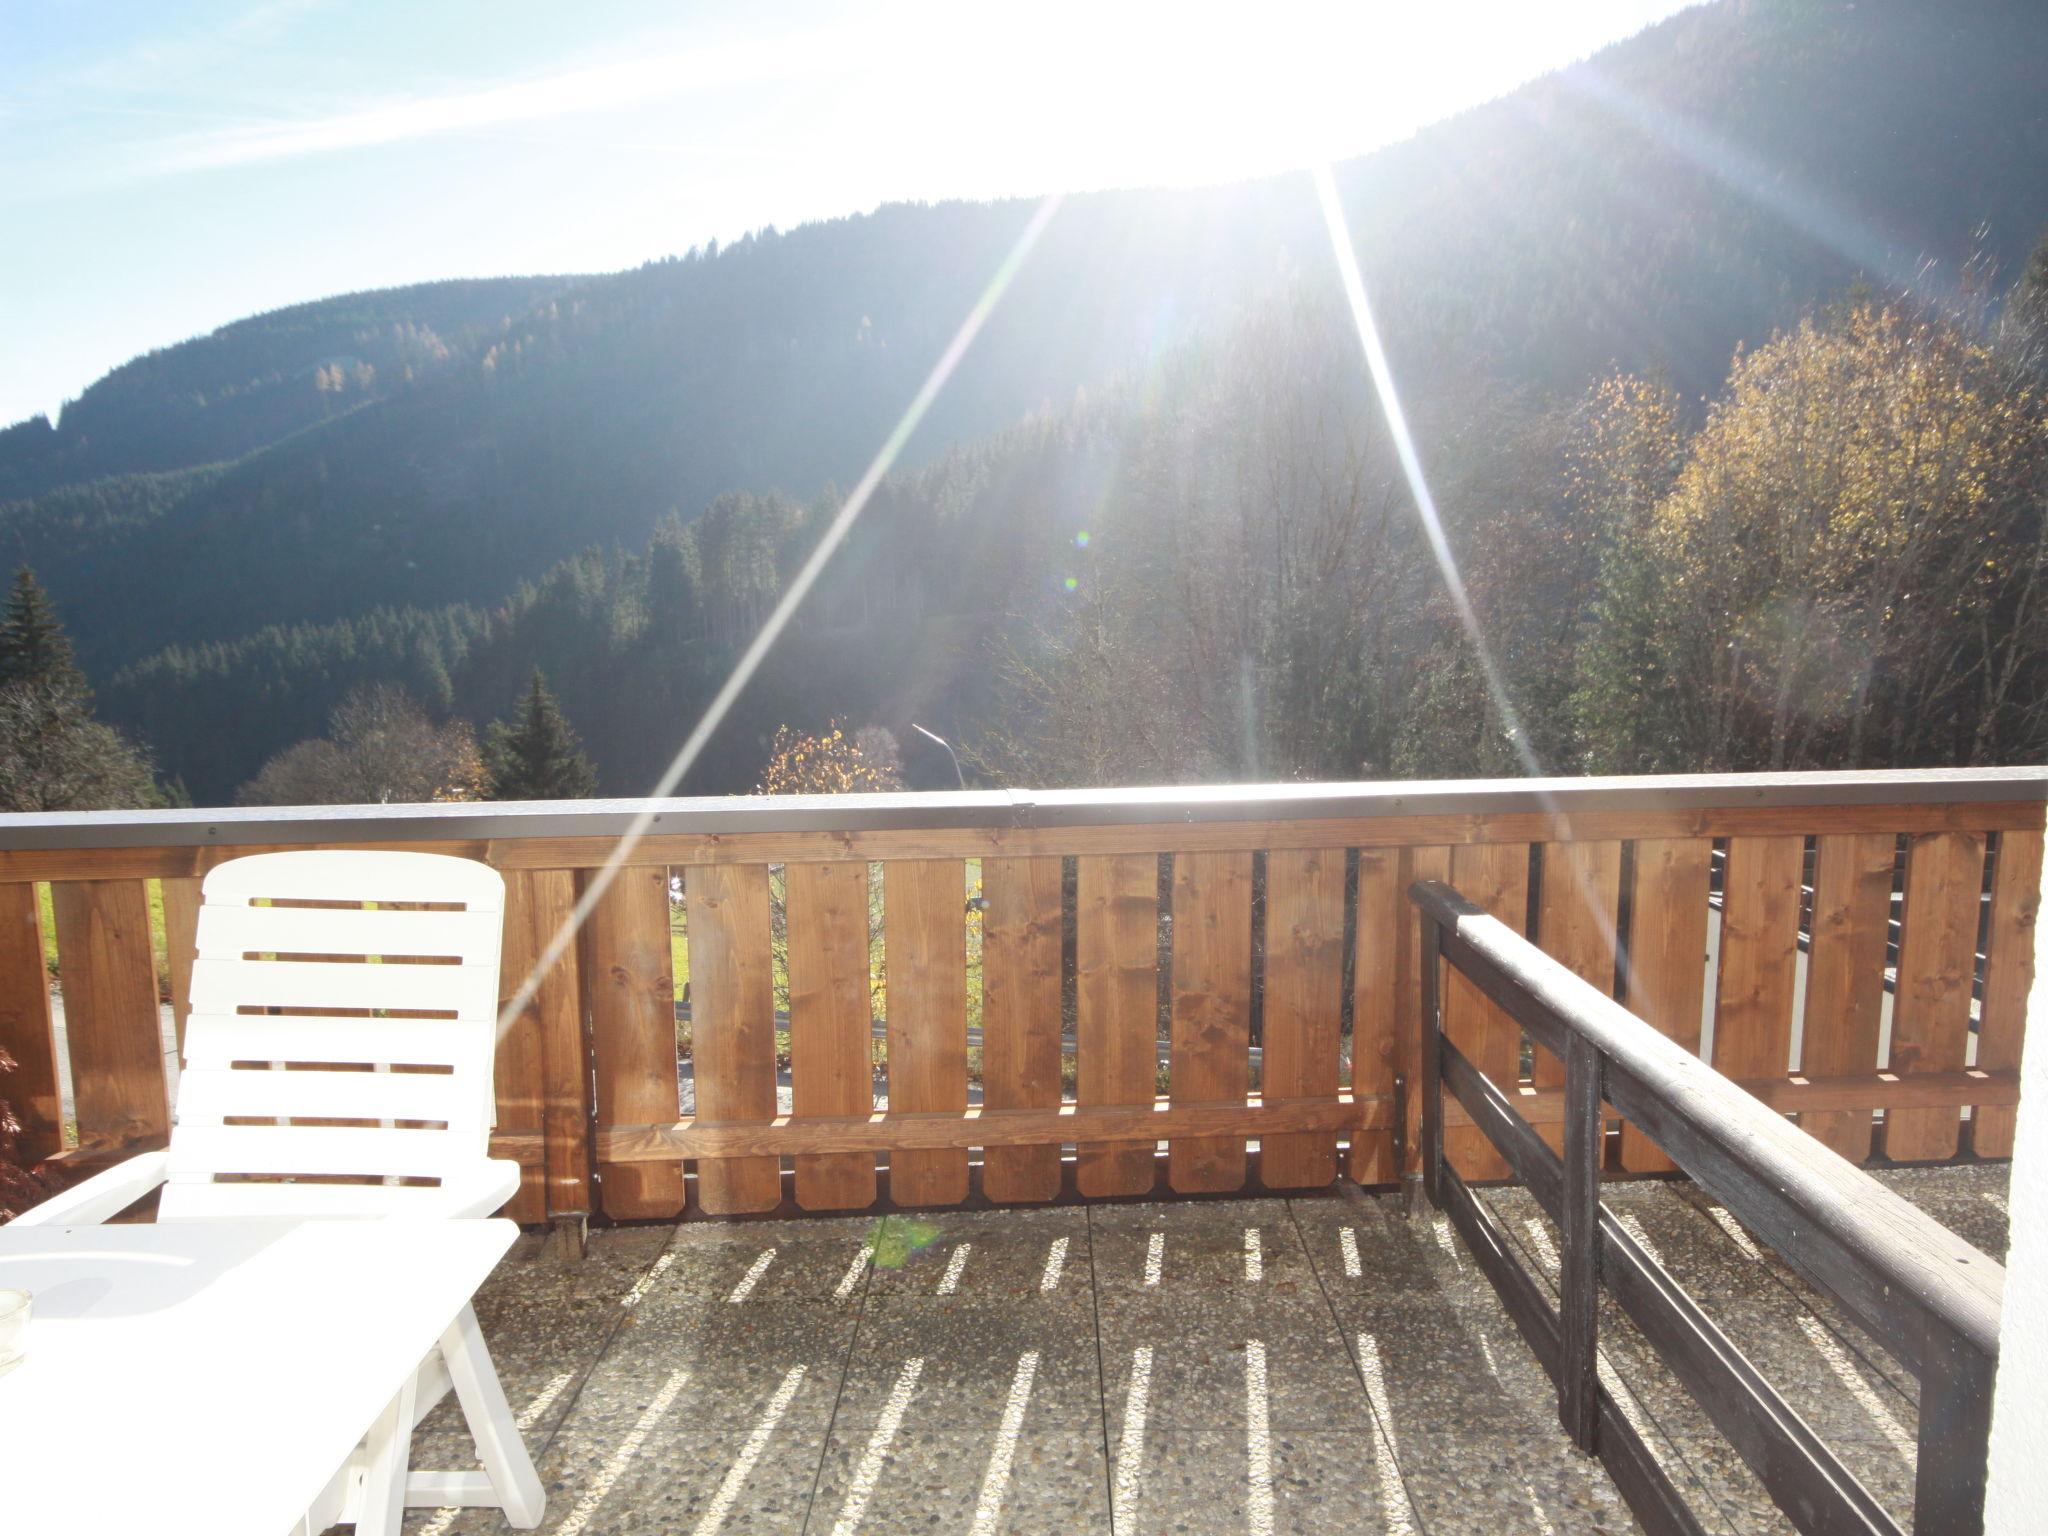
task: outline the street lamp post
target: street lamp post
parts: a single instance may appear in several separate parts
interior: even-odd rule
[[[943,737],[915,722],[911,722],[911,728],[918,733],[941,747],[947,754],[955,770],[960,789],[964,792],[967,787],[962,769],[956,753],[950,744]]]

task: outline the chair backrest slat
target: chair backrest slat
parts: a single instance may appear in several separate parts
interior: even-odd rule
[[[201,959],[239,959],[250,953],[353,955],[372,953],[389,957],[462,957],[495,943],[503,918],[499,910],[372,910],[360,907],[266,906],[254,907],[221,905],[212,911],[200,935],[199,952]]]
[[[189,1018],[185,1056],[187,1070],[208,1065],[227,1066],[234,1062],[279,1060],[336,1064],[441,1066],[472,1076],[490,1071],[492,1040],[471,1021],[403,1018],[313,1016],[287,1013],[260,1016],[195,1013]]]
[[[181,1127],[170,1148],[168,1171],[173,1183],[182,1177],[215,1178],[225,1172],[240,1177],[284,1176],[441,1178],[461,1162],[445,1133],[429,1130],[295,1124],[218,1124]]]
[[[272,1008],[299,1010],[312,1008],[436,1014],[448,1017],[487,1019],[495,1016],[495,998],[485,999],[477,991],[474,972],[460,965],[367,963],[362,960],[196,959],[190,984],[194,1011],[251,1013]]]
[[[444,1123],[474,1139],[483,1110],[482,1103],[450,1074],[379,1070],[311,1070],[283,1071],[192,1067],[181,1074],[179,1093],[180,1124],[211,1124],[239,1118],[307,1118]]]
[[[498,872],[472,861],[419,853],[325,850],[250,856],[216,866],[204,882],[179,1099],[159,1220],[249,1215],[393,1215],[420,1201],[420,1186],[396,1180],[443,1180],[487,1159],[504,890]]]
[[[205,876],[204,897],[209,904],[234,905],[283,902],[385,903],[408,907],[449,904],[473,911],[504,911],[504,883],[497,871],[477,861],[415,852],[350,849],[289,852],[248,856],[219,864]]]

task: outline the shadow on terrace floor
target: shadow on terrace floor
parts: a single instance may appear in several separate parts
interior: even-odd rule
[[[623,1229],[594,1234],[589,1260],[564,1268],[523,1241],[479,1298],[479,1313],[549,1492],[546,1532],[585,1533],[1139,1533],[1622,1532],[1637,1528],[1605,1474],[1564,1441],[1548,1384],[1445,1222],[1382,1196],[1010,1211],[868,1219]],[[1909,1517],[1915,1411],[1912,1380],[1689,1185],[1611,1184],[1604,1195],[1897,1515]],[[1605,1364],[1709,1530],[1747,1534],[1789,1529],[1730,1450],[1611,1309],[1602,1318]],[[2003,1257],[2005,1167],[1887,1171],[1885,1181],[1979,1246]],[[1537,1270],[1554,1265],[1554,1235],[1521,1192],[1499,1189],[1487,1197]],[[415,1466],[471,1466],[468,1445],[444,1404],[415,1437]],[[487,1512],[421,1512],[408,1532],[505,1531]]]

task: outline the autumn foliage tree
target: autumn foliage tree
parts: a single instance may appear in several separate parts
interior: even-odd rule
[[[868,732],[850,737],[836,720],[821,733],[802,733],[784,725],[778,728],[756,792],[769,795],[828,794],[894,791],[904,787],[901,775],[886,749]]]
[[[1580,699],[1589,767],[1777,769],[1818,766],[1909,766],[2025,760],[2048,748],[2048,557],[2042,491],[2048,480],[2048,422],[2039,388],[1959,325],[1866,302],[1806,323],[1737,358],[1726,394],[1688,446],[1670,489],[1644,515],[1641,486],[1617,489],[1619,532],[1588,647]],[[1613,402],[1622,437],[1665,438],[1654,409],[1626,391]]]

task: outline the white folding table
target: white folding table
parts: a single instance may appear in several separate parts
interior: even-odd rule
[[[512,1243],[518,1230],[509,1220],[238,1221],[0,1229],[0,1285],[35,1293],[22,1364],[0,1378],[0,1532],[150,1532],[173,1536],[286,1536],[367,1435],[370,1444],[360,1536],[396,1532],[412,1424],[414,1372]]]

